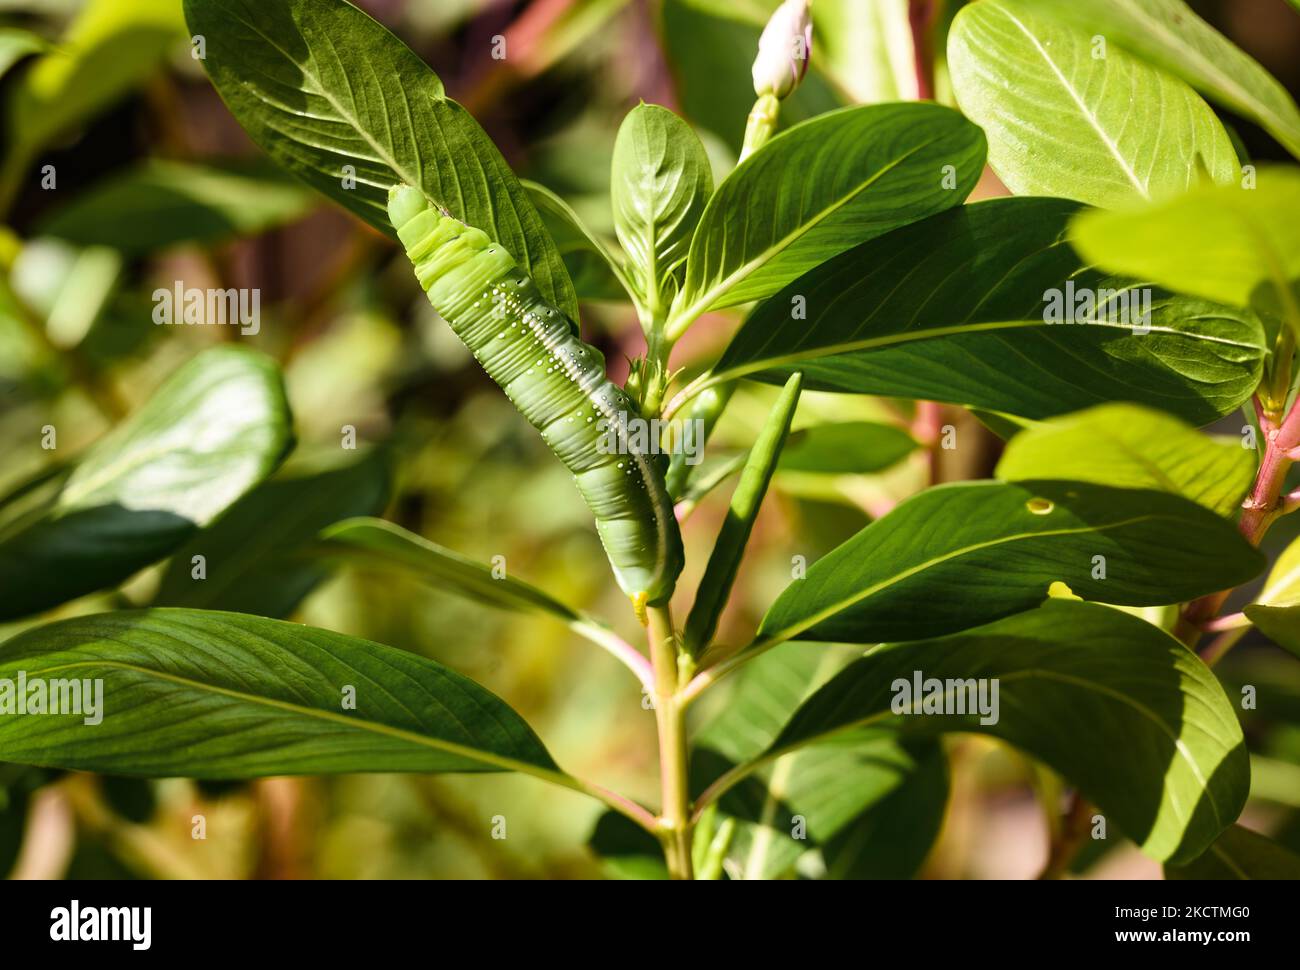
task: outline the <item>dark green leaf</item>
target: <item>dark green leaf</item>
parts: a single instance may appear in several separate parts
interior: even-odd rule
[[[948,763],[942,745],[936,742],[919,744],[913,739],[909,746],[915,755],[909,771],[899,785],[837,832],[822,848],[828,878],[844,880],[891,880],[910,879],[920,869],[939,834],[945,817],[949,793]]]
[[[588,841],[588,847],[601,858],[606,868],[614,878],[633,880],[665,880],[669,878],[662,847],[655,837],[623,815],[609,810],[601,815]]]
[[[86,724],[86,712],[0,717],[0,749],[14,762],[152,777],[232,778],[341,772],[413,771],[424,772],[520,770],[554,780],[564,779],[534,733],[498,698],[462,676],[430,660],[372,642],[291,623],[240,614],[178,609],[153,609],[81,617],[28,630],[0,646],[0,679],[43,679],[102,680],[102,723]]]
[[[13,85],[7,87],[5,103],[6,156],[0,172],[0,211],[7,209],[30,163],[54,138],[87,121],[141,83],[182,40],[184,27],[177,0],[88,0],[60,41],[33,63]]]
[[[1172,880],[1300,880],[1300,856],[1273,840],[1238,825],[1233,825],[1224,831],[1203,855],[1181,866],[1166,865],[1165,878]]]
[[[574,283],[578,297],[583,300],[622,301],[635,297],[634,291],[606,242],[590,229],[565,200],[545,186],[523,179],[522,184],[529,195],[556,244]]]
[[[361,563],[384,568],[398,568],[420,576],[439,588],[503,609],[549,613],[569,623],[578,619],[577,612],[540,590],[508,575],[496,578],[490,568],[391,523],[379,519],[360,518],[337,523],[322,533],[326,549],[334,549]]]
[[[917,443],[909,433],[894,426],[872,422],[845,422],[812,426],[792,433],[782,453],[777,469],[785,471],[827,474],[869,474],[891,467],[916,449]]]
[[[1183,645],[1144,621],[1108,607],[1057,599],[1038,609],[943,639],[885,646],[852,664],[806,701],[761,760],[765,762],[804,745],[872,724],[888,723],[920,735],[962,730],[988,734],[1020,747],[1072,781],[1119,828],[1155,859],[1185,861],[1199,855],[1240,813],[1249,790],[1249,764],[1234,708],[1210,670]],[[968,699],[968,687],[951,683],[971,679],[998,687],[997,723],[978,713],[918,713],[922,698],[905,695],[918,674],[925,679],[947,681],[945,697]]]
[[[803,579],[795,580],[768,610],[757,636],[761,644],[794,638],[862,643],[914,639],[956,631],[1034,607],[1046,597],[1053,583],[1063,583],[1084,599],[1134,606],[1179,602],[1244,583],[1259,572],[1265,562],[1228,521],[1181,497],[1155,491],[1119,489],[1077,482],[1032,481],[1015,483],[969,482],[935,487],[911,498],[813,564]]]
[[[530,274],[545,297],[574,320],[578,319],[576,297],[560,256],[530,200],[493,143],[463,107],[446,97],[441,81],[418,56],[381,25],[344,0],[184,0],[185,15],[192,32],[207,37],[206,71],[237,120],[275,160],[385,233],[393,234],[386,210],[388,190],[398,182],[417,186],[431,199],[502,244]],[[353,167],[355,187],[345,187],[345,166]]]
[[[1117,399],[1155,406],[1201,425],[1237,409],[1258,386],[1264,354],[1264,331],[1253,314],[1164,293],[1088,270],[1062,239],[1078,204],[1056,199],[1003,199],[963,206],[864,244],[816,268],[756,309],[714,369],[717,382],[747,376],[774,383],[801,369],[808,389],[904,396],[943,401],[1038,419]],[[1104,311],[1085,312],[1072,324],[1076,300],[1106,289],[1123,295],[1103,300]],[[1149,295],[1149,332],[1140,324],[1144,292]],[[806,320],[791,314],[795,298],[806,300]],[[1063,310],[1060,324],[1051,314]]]
[[[221,168],[158,160],[152,160],[97,184],[54,212],[39,224],[37,231],[83,245],[105,245],[130,253],[145,253],[182,242],[209,242],[230,236],[254,234],[298,218],[307,212],[313,201],[311,194],[270,166],[255,168]]]
[[[902,740],[894,730],[868,729],[830,744],[810,746],[778,760],[762,778],[730,790],[719,805],[725,814],[740,823],[729,855],[732,870],[745,878],[773,878],[788,870],[803,853],[832,839],[847,825],[909,783],[920,762],[928,760],[935,744],[927,740]],[[804,644],[785,644],[746,664],[735,677],[717,714],[696,734],[697,752],[691,769],[698,778],[697,791],[732,765],[756,757],[769,747],[800,703],[854,658],[857,652],[833,648],[819,650]]]
[[[266,482],[235,503],[218,520],[196,534],[174,554],[152,605],[219,609],[275,617],[285,617],[329,574],[328,564],[307,552],[322,529],[344,519],[381,512],[388,497],[387,458],[377,451],[348,466]],[[194,579],[194,556],[204,557],[204,579]]]

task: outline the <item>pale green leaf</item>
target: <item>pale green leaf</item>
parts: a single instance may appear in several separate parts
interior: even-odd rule
[[[1264,166],[1257,172],[1255,188],[1200,186],[1183,196],[1129,212],[1082,212],[1070,227],[1071,242],[1084,258],[1106,269],[1142,278],[1174,290],[1237,306],[1276,306],[1279,299],[1295,301],[1295,287],[1300,278],[1300,171],[1293,167]]]
[[[1300,156],[1300,112],[1290,94],[1262,66],[1202,19],[1183,0],[1037,0],[1037,7],[1045,13],[1073,24],[1091,36],[1104,36],[1108,42],[1124,47],[1164,70],[1179,77],[1210,98],[1259,123],[1294,155]]]
[[[1218,183],[1235,181],[1240,171],[1230,139],[1210,107],[1185,83],[1113,45],[1099,57],[1095,34],[1047,17],[1031,0],[980,0],[959,11],[948,38],[948,63],[959,106],[989,135],[989,165],[1015,194],[1062,196],[1106,208],[1176,193],[1197,184],[1203,168]]]
[[[628,271],[640,296],[652,312],[672,301],[681,274],[676,272],[686,257],[693,233],[713,189],[710,163],[698,136],[670,110],[656,105],[642,104],[627,114],[616,137],[611,172],[611,199],[616,233],[628,259]]]
[[[1127,488],[1155,489],[1181,495],[1225,516],[1233,515],[1254,479],[1256,466],[1254,448],[1243,448],[1241,437],[1206,436],[1168,414],[1135,405],[1118,403],[1100,406],[1034,426],[1017,434],[1008,444],[997,467],[996,477],[1010,481],[1053,477]]]

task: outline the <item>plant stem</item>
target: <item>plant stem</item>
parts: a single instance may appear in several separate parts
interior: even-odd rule
[[[621,637],[601,624],[585,617],[569,622],[570,629],[591,642],[601,647],[630,670],[647,690],[652,690],[654,685],[654,673],[646,657]]]
[[[917,87],[917,99],[922,100],[932,100],[934,96],[934,70],[932,44],[932,33],[936,10],[935,0],[909,0],[909,25],[912,36],[914,51],[914,68]]]
[[[1066,873],[1072,860],[1082,845],[1084,837],[1088,830],[1092,807],[1077,790],[1072,793],[1070,803],[1058,831],[1053,839],[1049,848],[1049,857],[1042,872],[1038,878],[1042,880],[1059,879]]]
[[[925,448],[925,453],[929,484],[937,484],[939,480],[939,455],[940,435],[943,422],[943,413],[942,406],[936,402],[922,400],[916,402],[916,411],[911,430],[914,438]]]
[[[767,142],[775,130],[780,110],[779,98],[771,94],[765,94],[758,97],[747,119],[747,125],[741,152],[738,161],[742,162],[751,154]]]
[[[674,879],[693,879],[691,804],[688,779],[689,767],[684,707],[680,701],[678,687],[678,655],[677,640],[670,611],[666,605],[648,609],[648,631],[650,654],[655,673],[655,710],[658,733],[661,776],[662,807],[658,825],[670,876]]]
[[[1240,532],[1252,545],[1257,546],[1274,520],[1286,510],[1282,501],[1282,492],[1287,474],[1296,457],[1296,449],[1300,447],[1300,408],[1293,406],[1280,425],[1275,423],[1257,396],[1255,404],[1265,442],[1265,449],[1253,488],[1243,504],[1243,510],[1238,526]],[[1190,647],[1195,647],[1206,625],[1218,615],[1232,590],[1224,590],[1193,601],[1184,610],[1175,629],[1175,635]],[[1218,659],[1236,642],[1236,638],[1216,640],[1214,652],[1202,658],[1208,662]]]

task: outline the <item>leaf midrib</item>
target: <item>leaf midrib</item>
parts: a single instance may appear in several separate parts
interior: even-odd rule
[[[966,555],[1020,540],[1104,532],[1125,526],[1159,520],[1168,516],[1149,514],[1104,524],[1100,526],[1087,526],[1008,535],[959,548],[915,565],[862,590],[807,618],[765,637],[758,638],[745,649],[746,653],[758,651],[792,638],[834,615],[921,572]]]
[[[43,674],[82,668],[105,667],[124,670],[198,691],[221,695],[248,703],[285,711],[302,716],[344,725],[351,728],[386,736],[511,771],[529,774],[575,790],[583,790],[574,779],[560,771],[553,771],[534,764],[369,720],[362,719],[205,683],[192,679],[121,661],[90,659],[39,668]]]
[[[991,7],[1000,11],[1026,36],[1060,82],[1063,88],[1075,103],[1081,115],[1094,130],[1101,141],[1111,153],[1143,199],[1150,199],[1149,191],[1142,183],[1119,151],[1117,146],[1102,127],[1097,117],[1081,97],[1073,85],[1060,70],[1036,37],[1013,13],[997,3],[990,3]]]
[[[816,213],[807,221],[802,223],[772,246],[767,247],[752,259],[742,264],[725,277],[719,280],[682,311],[673,313],[672,317],[677,321],[690,322],[706,312],[719,296],[782,253],[804,235],[857,198],[875,183],[912,155],[940,141],[942,137],[935,137],[912,148],[887,164],[830,205]],[[709,204],[721,196],[721,185]],[[670,324],[670,330],[681,327],[681,322]],[[702,217],[697,233],[706,227]]]
[[[834,344],[811,347],[806,350],[762,358],[729,367],[710,376],[709,381],[710,386],[740,378],[763,370],[795,364],[802,361],[847,354],[900,344],[974,333],[1043,327],[1084,326],[1131,330],[1131,324],[1095,320],[1077,324],[1050,324],[1039,318],[1021,320],[955,324],[950,326],[900,331],[882,336],[863,338]],[[1147,333],[1156,333],[1249,349],[1253,346],[1240,341],[1207,334],[1185,332],[1170,326],[1150,326]]]

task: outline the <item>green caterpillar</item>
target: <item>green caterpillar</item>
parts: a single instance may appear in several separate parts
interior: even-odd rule
[[[579,339],[566,316],[543,299],[533,281],[504,248],[480,231],[435,208],[419,189],[399,184],[389,192],[388,214],[430,302],[572,474],[596,521],[597,528],[621,588],[630,596],[639,616],[644,618],[644,607],[667,601],[683,565],[681,537],[664,480],[666,456],[637,454],[626,439],[626,421],[639,415],[633,400],[606,378],[603,354]],[[620,437],[618,453],[600,447],[611,429]]]

